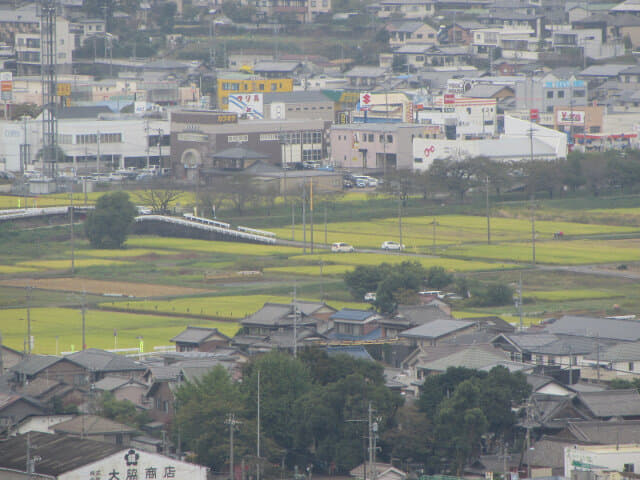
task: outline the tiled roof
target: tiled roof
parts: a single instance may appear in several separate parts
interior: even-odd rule
[[[507,360],[506,356],[498,350],[491,347],[472,346],[447,356],[430,362],[420,364],[416,366],[421,369],[439,372],[445,371],[450,367],[463,367],[473,369],[480,369],[488,365],[492,365]]]
[[[552,334],[559,334],[585,337],[626,341],[635,341],[640,340],[640,321],[634,320],[623,320],[581,316],[571,316],[567,315],[560,318],[546,326],[545,330]]]
[[[147,368],[140,363],[118,354],[94,348],[90,348],[85,350],[73,353],[64,357],[91,371],[122,371],[126,370],[131,371],[141,371]]]
[[[57,424],[51,428],[55,433],[83,434],[90,435],[124,433],[131,433],[136,432],[135,428],[101,417],[93,415],[80,415],[68,420]]]
[[[399,336],[408,338],[427,339],[436,339],[441,337],[470,327],[475,323],[471,322],[459,320],[440,319],[413,328],[400,333]]]
[[[330,319],[335,320],[341,320],[355,322],[364,322],[371,318],[377,316],[376,312],[369,310],[363,310],[347,308],[343,308],[330,316]]]
[[[640,342],[625,342],[606,347],[600,347],[600,352],[595,351],[584,358],[591,360],[599,360],[603,362],[619,362],[640,361]]]
[[[578,399],[594,416],[599,417],[636,416],[640,416],[640,395],[637,390],[633,389],[627,390],[610,390],[599,392],[583,392],[578,394]]]
[[[186,329],[176,336],[169,340],[172,342],[191,343],[199,344],[204,341],[210,337],[214,335],[222,335],[217,328],[213,328],[199,327],[188,326]]]

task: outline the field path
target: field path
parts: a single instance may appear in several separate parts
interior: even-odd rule
[[[107,295],[137,297],[155,297],[196,295],[204,293],[210,293],[214,290],[165,285],[112,281],[105,281],[89,279],[69,277],[65,278],[43,278],[37,279],[21,278],[0,280],[0,286],[25,287],[30,286],[39,289],[80,293],[84,292],[99,295]]]

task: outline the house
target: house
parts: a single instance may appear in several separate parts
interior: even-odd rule
[[[427,23],[411,21],[413,22],[405,22],[387,27],[387,31],[389,32],[389,44],[393,49],[410,43],[421,44],[438,44],[437,31]]]
[[[407,340],[412,344],[424,349],[424,348],[437,345],[441,341],[466,332],[470,331],[475,328],[475,323],[461,320],[443,319],[438,319],[402,332],[397,336]]]
[[[431,361],[416,363],[415,368],[418,378],[423,378],[429,375],[443,373],[449,368],[453,367],[458,368],[462,367],[464,368],[488,371],[497,366],[502,366],[512,371],[526,370],[529,367],[520,363],[512,362],[501,352],[486,344],[484,345],[478,345],[468,346],[450,354]]]
[[[505,85],[474,85],[469,90],[465,91],[463,95],[470,98],[483,98],[488,99],[490,98],[498,100],[498,101],[514,97],[515,93],[514,89]]]
[[[629,389],[627,390],[609,390],[597,392],[587,392],[579,393],[574,399],[574,403],[578,411],[583,412],[585,416],[592,419],[607,420],[636,420],[640,419],[640,395],[636,389]]]
[[[138,406],[142,406],[145,402],[145,394],[149,386],[138,379],[111,376],[107,376],[92,385],[95,392],[110,392],[116,400],[120,401],[127,400]]]
[[[599,351],[592,352],[584,357],[584,362],[594,365],[600,365],[603,370],[599,373],[605,378],[614,378],[637,375],[640,370],[640,342],[624,342],[601,348]]]
[[[59,380],[39,376],[34,380],[23,386],[18,386],[17,390],[21,393],[37,400],[45,404],[49,404],[55,400],[64,406],[74,405],[78,406],[84,403],[88,390],[87,386],[75,385],[71,385]]]
[[[129,378],[140,378],[146,370],[146,366],[125,356],[99,349],[94,348],[90,348],[65,356],[64,358],[82,367],[89,375],[90,382],[94,383],[108,375]]]
[[[20,422],[25,418],[34,415],[43,415],[47,409],[44,404],[25,395],[14,393],[0,393],[0,432],[9,429]]]
[[[337,311],[324,303],[296,301],[295,306],[291,304],[265,303],[261,309],[241,320],[243,334],[255,336],[266,335],[277,332],[292,331],[295,320],[297,328],[311,327],[322,333],[328,331],[331,327],[330,316]]]
[[[447,30],[447,43],[461,45],[470,45],[473,41],[473,29],[483,28],[483,25],[474,21],[459,21],[452,24]]]
[[[374,11],[379,18],[400,18],[421,20],[428,16],[433,16],[435,9],[435,4],[434,0],[382,0],[375,4],[371,5],[368,9]]]
[[[22,360],[24,354],[5,345],[0,342],[0,376],[7,372],[14,366]]]
[[[597,338],[604,341],[633,342],[640,340],[640,323],[636,320],[625,320],[613,318],[604,318],[567,315],[545,325],[545,331],[552,334],[559,335],[580,336],[592,339]]]
[[[570,396],[574,394],[574,392],[551,377],[533,373],[526,374],[527,383],[532,387],[532,393],[538,393],[548,395]]]
[[[383,317],[378,320],[381,330],[381,334],[383,338],[397,338],[399,333],[414,327],[439,319],[453,319],[453,317],[435,305],[410,306],[400,305],[395,315],[391,317]]]
[[[399,47],[393,53],[394,59],[398,57],[409,67],[413,69],[421,69],[427,67],[450,67],[464,65],[469,65],[472,55],[468,48],[463,46],[438,46],[431,44],[425,44],[411,43]]]
[[[129,445],[132,439],[137,432],[135,428],[101,417],[93,415],[80,415],[52,426],[50,430],[56,433],[118,445]]]
[[[84,385],[89,382],[88,373],[84,367],[66,357],[61,357],[50,355],[32,355],[25,358],[10,369],[12,376],[11,382],[17,385],[24,385],[33,381],[38,378],[42,378],[60,381],[70,385]]]
[[[370,471],[371,467],[370,463],[360,465],[356,467],[349,472],[351,477],[355,480],[365,480],[368,478],[374,478],[378,480],[405,480],[407,477],[407,473],[394,467],[390,464],[376,462],[373,466],[374,472]]]
[[[331,336],[338,339],[372,339],[380,337],[380,328],[378,324],[379,315],[374,310],[361,310],[348,308],[344,308],[331,315],[330,319],[333,323],[333,332]]]
[[[187,329],[171,339],[170,342],[175,342],[177,352],[192,352],[190,351],[207,352],[212,351],[220,347],[224,347],[229,345],[231,339],[214,328],[198,327],[188,326]]]
[[[267,79],[282,78],[280,79],[289,78],[294,78],[301,74],[303,70],[303,66],[302,63],[294,61],[287,62],[281,61],[258,61],[253,67],[253,71],[255,74]]]
[[[356,87],[372,89],[381,84],[385,78],[387,73],[386,69],[377,67],[363,66],[356,66],[345,73],[345,77],[348,81],[350,87]]]
[[[26,435],[19,435],[3,442],[0,452],[0,469],[12,472],[14,478],[33,478],[33,474],[27,474],[26,469],[27,459],[37,451],[38,461],[33,463],[34,474],[38,477],[50,480],[71,480],[79,478],[97,478],[94,472],[101,472],[99,478],[109,478],[110,474],[120,478],[162,478],[206,480],[208,468],[158,454],[87,439],[81,439],[61,434],[49,434],[36,432],[30,434],[28,442]]]

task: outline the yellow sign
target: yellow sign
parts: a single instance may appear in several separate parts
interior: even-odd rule
[[[57,83],[56,86],[56,94],[59,96],[70,96],[71,94],[71,84],[69,83]]]

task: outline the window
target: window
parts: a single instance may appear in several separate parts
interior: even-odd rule
[[[379,136],[379,143],[384,143],[384,135],[382,134],[380,135]]]
[[[552,91],[547,91],[546,97],[549,99],[553,99],[554,97],[554,92]]]
[[[414,163],[423,163],[423,159],[421,158],[414,158]]]
[[[634,471],[634,464],[632,463],[625,463],[624,466],[623,471],[626,473],[633,473]]]
[[[628,365],[628,370],[630,371],[634,371],[634,362],[629,362]]]
[[[277,90],[277,86],[274,82],[274,84],[271,84],[271,91],[275,91]]]
[[[372,134],[368,134],[368,142],[374,142],[374,135]]]
[[[266,89],[264,88],[265,86],[264,84],[260,84],[259,89],[259,90],[263,91]]]
[[[573,96],[577,98],[581,98],[585,97],[585,90],[576,90],[573,92]]]
[[[565,94],[566,93],[562,90],[561,90],[557,92],[557,98],[564,98]]]
[[[391,135],[387,135],[387,143],[393,143],[393,136]]]

